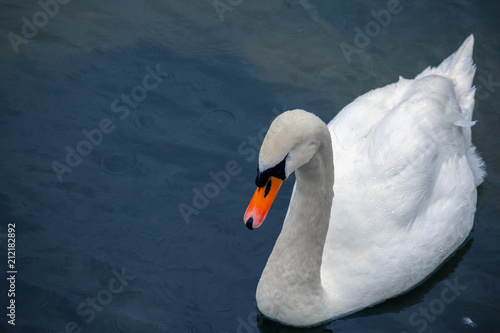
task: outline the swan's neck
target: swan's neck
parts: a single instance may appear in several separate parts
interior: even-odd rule
[[[321,145],[317,152],[310,161],[296,170],[296,185],[287,216],[284,222],[282,230],[264,271],[261,282],[265,283],[266,279],[270,284],[282,286],[284,294],[291,293],[304,294],[309,296],[322,294],[321,275],[321,266],[323,250],[330,219],[330,214],[333,195],[333,160],[331,140],[327,127],[325,126]]]

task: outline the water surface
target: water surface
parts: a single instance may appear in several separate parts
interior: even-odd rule
[[[500,92],[500,5],[494,1],[391,1],[183,1],[69,1],[43,9],[37,1],[21,2],[4,0],[0,14],[0,150],[2,158],[0,183],[2,276],[6,277],[8,224],[16,225],[16,327],[7,324],[8,284],[0,285],[1,332],[415,332],[497,332],[500,322],[500,224]],[[488,176],[479,191],[474,230],[465,245],[437,272],[419,287],[400,297],[313,330],[293,330],[261,318],[255,303],[255,288],[279,231],[287,208],[293,180],[285,182],[263,228],[249,233],[241,218],[253,192],[258,150],[262,137],[274,116],[290,108],[305,108],[328,122],[340,109],[361,94],[404,77],[411,78],[430,65],[436,65],[455,50],[471,32],[475,37],[477,103],[474,115],[473,140],[486,163]],[[444,302],[441,295],[453,287],[454,301]],[[465,316],[478,325],[475,329],[461,322]]]

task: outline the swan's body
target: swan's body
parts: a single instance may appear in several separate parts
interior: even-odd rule
[[[261,277],[256,294],[259,309],[267,317],[295,326],[313,325],[354,312],[400,294],[416,286],[435,270],[464,242],[472,227],[476,204],[476,189],[484,177],[483,164],[471,142],[472,111],[474,104],[474,90],[471,86],[475,68],[472,61],[473,39],[471,35],[457,51],[436,68],[429,68],[412,80],[401,79],[396,83],[372,91],[358,98],[345,108],[327,125],[312,114],[299,110],[284,113],[273,122],[261,148],[257,184],[268,193],[274,191],[270,180],[283,179],[295,171],[297,180],[283,228]],[[264,219],[251,204],[244,220],[250,228],[259,226]]]

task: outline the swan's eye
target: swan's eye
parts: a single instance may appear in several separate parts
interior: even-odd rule
[[[265,187],[268,182],[269,177],[275,177],[279,179],[284,180],[286,179],[286,174],[285,170],[286,160],[288,159],[289,155],[288,153],[283,160],[279,163],[273,167],[265,170],[261,172],[258,167],[257,170],[257,176],[255,182],[258,188],[259,187]]]

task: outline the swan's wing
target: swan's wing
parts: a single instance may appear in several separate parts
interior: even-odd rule
[[[401,79],[396,83],[364,94],[339,113],[328,125],[332,138],[334,156],[335,182],[330,224],[323,254],[322,278],[333,308],[346,313],[397,295],[413,287],[430,274],[464,242],[472,227],[476,201],[476,186],[480,184],[484,176],[483,164],[471,142],[472,111],[474,103],[472,49],[473,39],[471,35],[460,49],[435,68],[429,68],[412,80]]]
[[[484,163],[481,158],[477,155],[476,150],[471,141],[471,131],[470,127],[475,123],[472,119],[474,104],[475,88],[472,84],[476,68],[472,58],[473,52],[474,38],[471,34],[463,43],[459,49],[447,58],[437,67],[429,67],[415,78],[418,79],[433,75],[444,76],[453,82],[455,97],[460,106],[460,120],[454,124],[464,127],[463,131],[467,149],[466,156],[471,169],[473,173],[476,187],[481,184],[486,174]]]
[[[362,96],[347,107],[329,124],[333,143],[335,175],[335,199],[342,199],[362,213],[364,218],[377,213],[372,210],[389,209],[396,215],[398,223],[411,223],[424,207],[425,201],[437,190],[435,186],[443,164],[466,156],[467,148],[463,127],[457,125],[461,119],[461,109],[455,97],[453,83],[447,78],[440,76],[429,76],[416,80],[401,80],[397,83],[371,92]],[[465,168],[464,172],[471,176],[472,170]],[[456,176],[465,177],[461,174]]]
[[[370,92],[360,97],[350,104],[334,119],[330,122],[329,126],[335,144],[335,137],[347,140],[350,134],[358,135],[356,137],[350,136],[350,143],[356,145],[360,136],[366,139],[369,132],[379,125],[389,126],[412,125],[410,117],[414,116],[422,120],[428,119],[439,125],[443,121],[447,124],[451,121],[462,128],[460,136],[465,143],[467,160],[474,176],[476,186],[480,185],[485,175],[484,163],[478,155],[471,141],[471,127],[474,123],[472,117],[475,89],[472,85],[475,68],[472,57],[474,40],[472,34],[464,42],[459,49],[447,58],[438,67],[428,67],[413,80],[406,80],[402,78],[396,83]],[[399,121],[393,111],[401,112],[401,106],[412,111],[407,116],[403,115]],[[442,119],[440,111],[443,104],[448,105],[448,118]],[[432,125],[426,127],[427,131],[435,131]],[[433,112],[432,107],[436,108],[438,112]],[[383,135],[387,132],[381,131]],[[419,139],[417,135],[413,138]]]
[[[452,81],[440,76],[430,76],[416,80],[401,80],[396,84],[373,91],[359,98],[339,114],[329,125],[332,136],[334,156],[335,179],[331,221],[324,252],[322,273],[325,280],[331,281],[331,290],[351,290],[349,295],[339,296],[337,300],[346,297],[359,299],[360,304],[370,298],[377,299],[403,292],[423,279],[429,274],[464,241],[472,226],[476,200],[474,177],[466,156],[467,147],[462,127],[454,124],[460,117],[460,107],[455,98]]]

